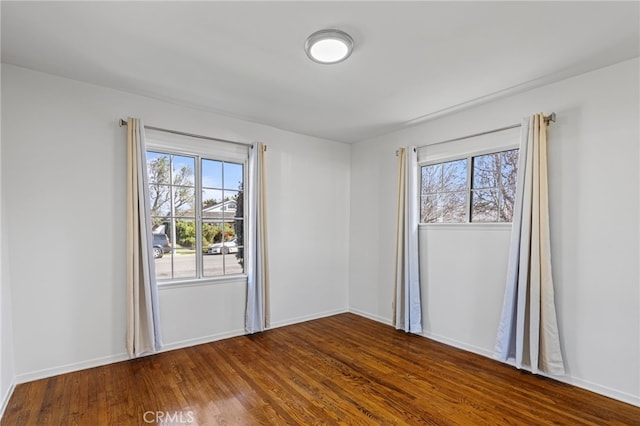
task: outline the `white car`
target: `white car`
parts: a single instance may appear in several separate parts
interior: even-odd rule
[[[207,247],[205,251],[206,254],[220,254],[237,253],[238,251],[237,241],[236,238],[233,239],[223,243],[218,243],[212,244]]]

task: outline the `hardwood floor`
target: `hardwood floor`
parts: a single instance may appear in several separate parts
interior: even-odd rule
[[[507,425],[640,425],[640,408],[623,403],[548,379],[523,372],[495,361],[416,336],[396,331],[391,327],[351,314],[335,316],[272,330],[256,335],[239,337],[36,381],[17,386],[4,415],[1,425],[133,425],[156,424],[240,425],[350,424],[367,425]]]

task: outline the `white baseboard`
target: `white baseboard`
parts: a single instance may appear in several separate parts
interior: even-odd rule
[[[495,359],[493,352],[487,350],[487,349],[473,345],[430,332],[425,331],[419,335],[441,343],[460,349],[490,358]]]
[[[630,394],[614,389],[581,379],[569,376],[551,376],[540,372],[540,374],[551,379],[555,380],[574,386],[596,393],[600,395],[614,399],[635,406],[640,407],[640,396]]]
[[[188,339],[166,344],[158,351],[158,353],[165,352],[177,349],[185,348],[202,344],[210,343],[216,341],[239,336],[246,334],[245,329],[239,329],[230,331],[206,336],[192,339]]]
[[[357,315],[376,321],[387,325],[391,325],[393,324],[392,320],[360,310],[352,308],[350,308],[349,311],[350,312]]]
[[[3,417],[9,401],[15,389],[16,384],[14,379],[11,383],[6,393],[2,397],[0,409],[0,419],[4,418]]]
[[[303,316],[280,321],[272,322],[269,328],[272,329],[304,322],[317,319],[328,317],[330,316],[344,313],[349,312],[347,308],[343,308],[345,309],[340,309],[321,312],[310,315]]]
[[[126,353],[97,358],[85,361],[54,367],[17,375],[15,379],[16,384],[19,384],[41,379],[77,371],[101,366],[123,361],[130,359]]]
[[[123,361],[131,359],[126,353],[98,358],[80,362],[54,367],[17,375],[14,381],[15,384],[19,384],[63,374],[101,366]],[[191,339],[182,340],[165,344],[157,353],[165,352],[173,350],[212,342],[228,338],[240,336],[246,334],[245,329],[239,329]],[[307,316],[272,323],[271,328],[275,328],[307,321],[346,312],[346,308],[340,310],[326,311]]]
[[[570,376],[554,376],[539,372],[538,374],[545,377],[580,388],[629,404],[640,407],[640,396],[630,394],[578,378]],[[472,345],[432,333],[426,332],[420,334],[424,337],[432,339],[445,344],[495,360],[497,360],[494,353],[483,348]],[[514,361],[507,361],[506,363],[516,368]],[[524,370],[531,371],[525,367]]]
[[[580,388],[632,405],[640,407],[640,396],[627,393],[578,378],[570,376],[553,376],[542,373],[538,373],[542,376]],[[420,336],[434,340],[447,345],[483,356],[492,359],[496,360],[493,352],[483,348],[443,336],[429,332],[424,332],[419,334]],[[355,309],[351,308],[349,312],[389,325],[393,323],[385,318]],[[513,362],[505,362],[511,365],[516,368]]]

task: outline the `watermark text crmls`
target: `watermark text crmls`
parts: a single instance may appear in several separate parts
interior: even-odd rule
[[[143,421],[148,424],[166,423],[173,424],[193,424],[195,421],[194,411],[145,411],[143,414]]]

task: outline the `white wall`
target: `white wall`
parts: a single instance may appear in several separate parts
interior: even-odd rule
[[[421,256],[421,271],[425,271],[421,277],[424,305],[423,324],[428,336],[440,341],[491,357],[492,343],[495,339],[501,311],[504,292],[504,280],[506,269],[511,227],[503,224],[475,224],[464,226],[443,224],[422,226],[419,232]],[[458,321],[452,321],[451,318],[458,318]]]
[[[536,112],[557,112],[558,121],[551,125],[549,133],[549,163],[552,257],[560,332],[568,375],[563,380],[640,406],[640,388],[639,189],[639,61],[635,59],[606,68],[462,111],[387,135],[352,145],[350,281],[349,296],[351,310],[390,323],[393,291],[393,257],[395,206],[396,160],[394,152],[399,146],[422,145],[520,122],[520,118]],[[493,353],[499,309],[501,305],[508,239],[497,229],[476,229],[465,233],[456,228],[438,230],[422,227],[421,264],[430,268],[423,293],[425,335],[485,355]],[[496,257],[484,268],[488,251],[484,245],[489,244]],[[445,258],[454,251],[463,259],[459,263]],[[445,267],[454,271],[446,276]]]
[[[272,323],[276,326],[347,311],[349,191],[350,146],[344,144],[310,137],[24,69],[2,65],[2,205],[5,209],[3,240],[7,245],[2,272],[8,268],[13,300],[16,373],[19,382],[125,358],[125,129],[118,126],[119,119],[131,116],[142,118],[146,124],[245,142],[260,140],[268,145],[267,162],[268,220],[270,242]],[[243,333],[245,289],[243,281],[163,289],[159,293],[164,344],[168,349]]]
[[[0,121],[0,418],[4,412],[15,383],[14,355],[13,336],[11,294],[9,280],[7,256],[8,252],[6,224],[4,211],[6,204],[2,202],[2,130]],[[0,117],[2,109],[0,102]]]
[[[9,276],[9,268],[5,261],[7,257],[8,245],[6,242],[7,228],[5,219],[3,213],[0,222],[1,233],[0,238],[0,257],[1,261],[0,266],[0,362],[0,417],[3,413],[15,385],[15,372],[13,334],[12,305],[12,300]],[[5,207],[1,205],[0,210]]]

